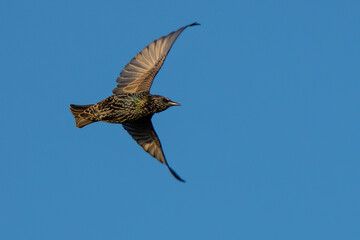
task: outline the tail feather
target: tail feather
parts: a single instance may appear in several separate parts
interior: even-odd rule
[[[94,122],[94,121],[91,120],[86,118],[82,113],[84,113],[85,110],[92,106],[93,105],[75,105],[71,104],[70,107],[70,109],[75,118],[76,127],[81,128],[85,126]]]

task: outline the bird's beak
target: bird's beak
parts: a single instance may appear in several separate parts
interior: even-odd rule
[[[175,102],[169,101],[168,104],[170,106],[181,106],[181,104]]]

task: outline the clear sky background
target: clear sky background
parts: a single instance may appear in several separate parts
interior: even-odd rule
[[[1,107],[0,130],[0,240],[50,240],[181,239],[293,239],[360,239],[360,96],[360,1],[194,1],[67,1],[28,1],[0,0],[0,93]],[[120,125],[98,123],[77,130],[68,105],[95,103],[111,95],[118,75],[126,63],[151,41],[194,21],[203,25],[188,29],[180,35],[155,81],[151,93],[164,95],[182,104],[154,116],[153,121],[169,163],[188,182],[184,184],[175,180],[166,168],[142,150]]]

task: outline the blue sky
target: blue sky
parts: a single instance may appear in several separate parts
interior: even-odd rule
[[[1,110],[0,127],[0,239],[12,240],[115,239],[329,239],[360,239],[360,147],[360,97],[360,3],[356,1],[104,1],[28,1],[0,0],[0,78],[3,85],[0,89]],[[68,105],[95,103],[111,95],[116,78],[123,67],[135,54],[153,40],[194,21],[201,22],[201,26],[187,29],[175,43],[152,88],[152,93],[166,96],[182,105],[154,116],[153,121],[169,163],[188,183],[183,184],[175,180],[164,166],[144,152],[119,125],[98,123],[77,130]]]

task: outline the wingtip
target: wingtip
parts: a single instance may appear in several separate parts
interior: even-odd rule
[[[188,25],[188,26],[192,26],[201,25],[200,23],[196,22],[193,23]]]
[[[168,166],[168,168],[173,176],[179,181],[185,183],[186,181],[179,176],[173,169]]]

